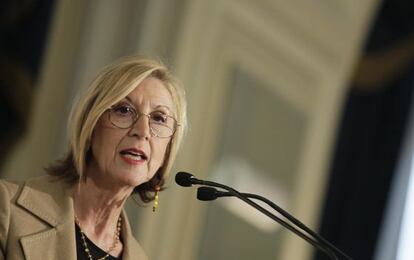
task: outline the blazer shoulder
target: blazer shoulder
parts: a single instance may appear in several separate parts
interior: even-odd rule
[[[14,202],[21,192],[24,187],[26,186],[30,186],[34,184],[34,186],[43,186],[43,185],[48,183],[49,182],[57,181],[57,178],[47,175],[42,175],[44,176],[34,177],[30,178],[24,181],[14,181],[2,179],[0,179],[0,203],[7,203],[5,204]]]
[[[4,251],[5,253],[9,229],[11,205],[15,199],[21,185],[17,183],[7,181],[0,179],[0,255],[1,257]]]
[[[15,203],[25,183],[21,182],[16,182],[0,179],[0,225],[2,225],[6,216],[10,213],[10,206]]]
[[[22,183],[9,181],[1,179],[0,180],[0,197],[3,203],[4,198],[13,198],[18,191],[19,189],[22,185]]]

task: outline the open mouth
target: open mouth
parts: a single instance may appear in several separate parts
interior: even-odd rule
[[[134,149],[128,149],[120,151],[120,153],[122,157],[137,161],[147,160],[148,158],[144,152]]]

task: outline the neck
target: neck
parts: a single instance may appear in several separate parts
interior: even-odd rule
[[[124,204],[131,192],[130,190],[113,190],[105,189],[88,177],[86,182],[82,181],[74,187],[74,206],[75,214],[79,220],[83,230],[88,237],[100,240],[106,237],[113,237],[114,232]]]

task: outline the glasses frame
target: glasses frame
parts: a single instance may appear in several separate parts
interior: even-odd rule
[[[111,112],[116,108],[115,105],[107,109],[108,113],[108,118],[112,125],[120,129],[129,129],[133,127],[140,118],[143,115],[147,117],[148,119],[148,126],[153,137],[164,138],[168,138],[173,136],[180,125],[177,120],[173,117],[169,115],[164,115],[169,118],[173,119],[174,124],[171,135],[167,136],[160,136],[155,133],[151,126],[150,116],[154,111],[148,114],[144,113],[138,113],[136,109],[132,106],[130,106],[134,111],[136,116],[135,117],[132,122],[130,126],[126,127],[121,127],[115,124],[111,119]]]

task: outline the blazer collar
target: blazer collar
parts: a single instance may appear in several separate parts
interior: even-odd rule
[[[17,200],[17,204],[29,211],[53,227],[55,227],[66,222],[73,222],[74,220],[73,199],[71,193],[71,185],[60,179],[50,176],[42,176],[42,177],[31,179],[26,182]]]

